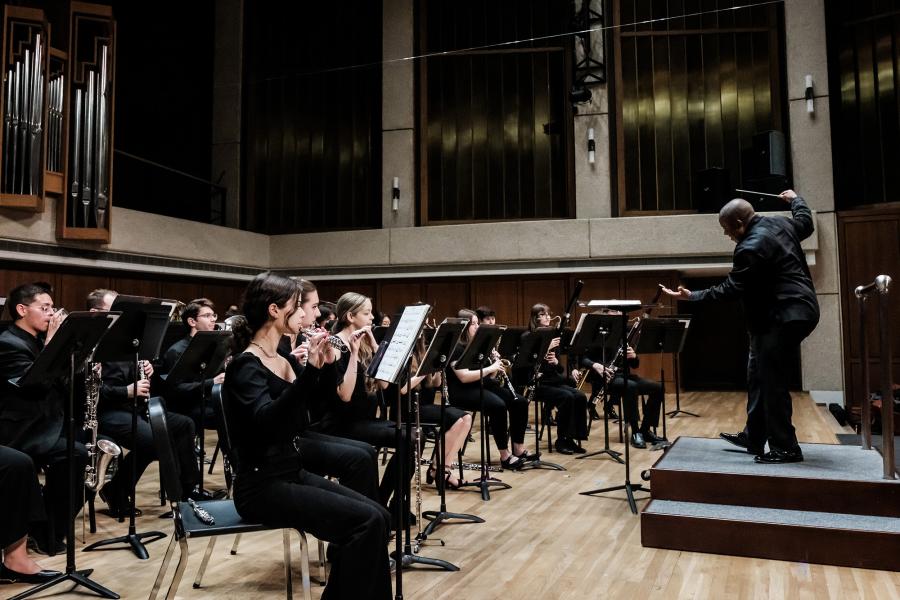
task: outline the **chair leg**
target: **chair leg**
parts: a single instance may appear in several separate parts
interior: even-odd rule
[[[168,545],[161,564],[157,577],[155,581],[148,600],[156,600],[159,590],[161,587],[163,579],[168,568],[176,542],[176,536],[173,534]]]
[[[217,536],[211,536],[206,550],[200,566],[197,573],[193,586],[194,589],[199,589],[201,586],[203,576],[208,565],[209,560],[217,539]]]
[[[298,530],[301,547],[301,567],[302,583],[304,600],[311,600],[310,568],[309,563],[309,556],[308,541],[306,533]]]
[[[287,600],[292,600],[292,588],[291,565],[290,537],[289,533],[290,529],[283,529],[284,562],[285,582],[285,591]]]
[[[208,470],[208,474],[212,474],[218,455],[220,451],[220,447],[219,442],[217,442],[212,456],[210,462]]]
[[[89,527],[89,531],[93,534],[97,532],[96,520],[95,501],[94,497],[88,500],[88,509]]]
[[[321,586],[325,586],[327,581],[326,566],[326,550],[324,541],[320,539],[318,541],[318,555],[319,577],[319,582]]]
[[[241,537],[242,534],[238,533],[240,534],[236,534],[232,548],[230,552],[231,555],[236,555],[237,553],[238,547]]]

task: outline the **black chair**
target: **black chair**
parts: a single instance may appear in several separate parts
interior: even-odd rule
[[[188,539],[194,537],[212,537],[211,542],[218,536],[277,529],[262,524],[244,521],[238,514],[231,499],[203,501],[196,503],[213,517],[215,524],[208,525],[199,520],[189,503],[176,500],[183,496],[178,476],[174,454],[170,442],[164,409],[158,398],[151,398],[149,405],[149,418],[159,462],[161,482],[170,501],[174,525],[174,532],[165,554],[149,598],[155,600],[160,589],[177,540],[180,551],[179,559],[166,595],[167,600],[174,598],[186,567],[189,554]],[[305,534],[300,530],[301,548],[301,562],[304,596],[307,600],[311,598],[309,579],[308,553]],[[287,599],[292,598],[289,529],[283,529],[284,550],[285,590]],[[207,548],[194,588],[198,587],[212,550],[212,543]]]

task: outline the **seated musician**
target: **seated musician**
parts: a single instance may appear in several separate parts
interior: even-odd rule
[[[176,385],[164,386],[167,410],[191,417],[194,422],[195,430],[199,430],[201,426],[209,426],[215,423],[215,414],[212,405],[208,402],[201,423],[201,406],[204,395],[208,399],[215,384],[221,384],[224,380],[224,370],[213,377],[202,381],[183,381]],[[187,348],[194,335],[199,331],[215,331],[217,316],[213,302],[206,298],[199,298],[190,301],[181,312],[181,321],[190,328],[188,334],[168,348],[165,352],[160,370],[162,374],[170,373]]]
[[[330,395],[323,396],[323,404],[314,408],[315,429],[323,433],[344,437],[368,443],[376,447],[396,448],[395,426],[390,421],[376,419],[377,401],[375,394],[375,385],[367,381],[366,370],[377,347],[372,331],[373,313],[371,299],[361,294],[350,292],[341,296],[336,306],[336,319],[332,332],[332,338],[339,347],[332,349],[335,367],[330,385],[322,386],[323,393]],[[396,488],[401,456],[396,451],[387,464],[379,486],[378,496],[381,503],[391,508],[391,515],[396,514],[391,503],[399,499],[391,499]],[[412,455],[404,458],[407,462],[405,473],[412,473]]]
[[[34,464],[28,455],[11,448],[0,446],[0,490],[4,490],[0,498],[0,549],[4,555],[0,567],[0,583],[24,583],[39,584],[47,582],[62,574],[58,571],[45,570],[28,555],[26,542],[28,530],[36,524],[46,521],[41,492]]]
[[[55,311],[49,283],[37,282],[18,286],[8,293],[6,306],[14,322],[0,336],[0,443],[27,454],[37,466],[43,467],[46,475],[43,498],[49,520],[31,530],[40,553],[55,553],[64,551],[63,539],[68,529],[69,515],[76,515],[83,500],[84,470],[88,457],[86,448],[79,439],[75,439],[74,469],[76,473],[75,486],[72,490],[72,505],[68,504],[67,495],[69,464],[64,424],[64,402],[68,402],[68,386],[59,381],[19,388],[10,383],[10,379],[21,377],[51,340],[65,317],[64,311]],[[50,540],[49,531],[55,533]]]
[[[639,358],[629,344],[626,354],[629,368],[629,377],[626,385],[621,365],[605,365],[601,362],[603,358],[599,351],[588,351],[581,359],[581,366],[588,370],[587,375],[592,384],[592,393],[595,397],[602,393],[602,387],[607,385],[610,397],[620,397],[625,389],[623,401],[624,417],[628,422],[632,432],[630,442],[634,448],[645,448],[647,442],[653,444],[666,440],[656,435],[650,430],[658,425],[662,402],[662,387],[660,383],[640,377],[632,371],[639,366]],[[647,399],[644,408],[644,417],[642,423],[638,424],[638,415],[637,396],[646,393]],[[616,311],[602,311],[602,314],[621,314]]]
[[[483,394],[485,415],[490,421],[490,429],[500,454],[501,463],[505,469],[519,469],[527,461],[533,460],[537,456],[527,450],[524,443],[528,414],[528,403],[520,394],[515,394],[505,386],[498,385],[495,375],[504,368],[496,352],[487,361],[482,371],[457,368],[455,359],[450,362],[451,368],[447,370],[449,399],[451,405],[469,411],[481,410],[481,390],[480,380],[483,372],[485,378]],[[461,336],[460,346],[453,354],[457,359],[478,329],[479,321],[475,312],[463,308],[458,313],[459,318],[469,319],[470,323]],[[509,438],[512,438],[512,453],[509,449]]]
[[[484,305],[477,307],[475,312],[480,324],[489,325],[496,325],[496,313],[491,307]]]
[[[119,445],[131,451],[120,461],[117,475],[99,494],[108,503],[111,516],[124,517],[127,513],[132,485],[138,481],[148,465],[157,458],[145,405],[151,394],[150,378],[154,367],[147,361],[141,361],[140,366],[144,375],[135,383],[134,361],[102,363],[101,368],[101,384],[98,409],[99,432],[111,438]],[[205,498],[203,492],[197,489],[200,479],[199,466],[194,450],[194,440],[195,432],[193,419],[167,410],[167,421],[173,447],[178,462],[182,488],[187,496],[196,499]],[[87,296],[87,308],[91,311],[109,311],[118,293],[107,289],[96,289]],[[138,397],[138,413],[136,435],[132,434],[132,421],[133,399]],[[132,462],[135,461],[135,480],[131,482]]]
[[[330,481],[307,470],[305,453],[294,445],[294,437],[307,426],[307,396],[326,358],[326,335],[320,334],[311,337],[308,347],[308,365],[298,376],[292,364],[276,350],[282,335],[298,332],[304,312],[300,305],[300,291],[298,281],[264,272],[250,282],[244,294],[243,317],[236,317],[233,329],[237,351],[226,371],[223,399],[231,437],[235,467],[234,500],[237,511],[245,519],[261,522],[268,526],[301,529],[339,549],[331,553],[332,565],[323,597],[339,599],[369,598],[387,600],[391,597],[390,567],[387,551],[389,515],[378,503],[344,486]]]
[[[551,343],[549,352],[541,364],[539,385],[535,388],[535,399],[557,408],[557,437],[554,444],[556,450],[562,454],[584,453],[585,451],[575,440],[587,440],[587,398],[585,394],[572,386],[559,359],[560,338],[555,338]],[[532,306],[528,332],[523,333],[523,341],[539,327],[549,327],[551,322],[549,307],[545,304],[539,303]],[[532,369],[517,369],[513,379],[526,385],[532,374]]]

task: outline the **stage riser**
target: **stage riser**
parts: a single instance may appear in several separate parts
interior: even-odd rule
[[[755,507],[893,517],[900,517],[900,484],[887,482],[882,483],[874,482],[810,479],[787,477],[750,476],[737,474],[671,470],[654,468],[651,472],[652,495],[655,499]]]
[[[661,514],[644,511],[641,517],[642,546],[648,547],[809,563],[894,571],[900,571],[900,534],[831,529]]]

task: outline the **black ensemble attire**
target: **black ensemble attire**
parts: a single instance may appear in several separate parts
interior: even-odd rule
[[[0,550],[21,539],[28,533],[30,525],[45,521],[46,517],[34,463],[28,455],[12,448],[0,446],[0,490],[5,490],[0,496]]]
[[[168,411],[188,416],[194,421],[195,430],[199,431],[200,427],[215,428],[215,412],[209,400],[214,383],[212,377],[201,381],[184,381],[175,385],[166,385],[165,389],[166,407]],[[190,334],[175,343],[166,350],[159,371],[160,375],[170,373],[186,350],[192,338]],[[204,393],[208,401],[201,421],[201,406]]]
[[[113,506],[124,507],[126,499],[132,488],[131,475],[131,462],[136,460],[135,483],[139,480],[147,466],[157,458],[156,452],[146,410],[146,400],[139,398],[136,436],[132,436],[132,415],[133,399],[128,397],[127,387],[134,383],[134,362],[111,362],[102,364],[101,369],[102,382],[98,410],[98,431],[131,451],[121,461],[116,475],[103,491],[102,496],[109,498]],[[170,437],[179,470],[179,475],[183,493],[188,496],[200,482],[199,463],[194,451],[194,424],[191,418],[167,411],[166,415]]]
[[[223,387],[225,412],[231,434],[233,459],[235,463],[234,494],[235,506],[242,517],[272,526],[302,529],[321,539],[337,544],[338,550],[331,555],[333,563],[323,599],[391,598],[391,587],[387,545],[390,517],[386,510],[376,502],[346,487],[327,480],[306,470],[304,453],[295,449],[293,439],[307,424],[307,408],[303,398],[311,389],[317,370],[308,366],[292,384],[272,373],[254,354],[244,353],[235,357],[226,370],[226,381]]]
[[[751,451],[762,453],[766,440],[773,451],[791,451],[799,449],[794,428],[791,423],[792,409],[787,367],[802,341],[814,330],[819,318],[819,310],[815,290],[800,242],[814,233],[812,213],[803,199],[796,196],[790,206],[793,218],[755,215],[746,226],[745,235],[736,245],[733,257],[733,268],[724,282],[708,289],[692,292],[690,301],[712,301],[723,299],[740,298],[745,312],[750,342],[748,366],[748,416],[745,430]]]
[[[619,370],[610,382],[608,389],[610,399],[614,401],[621,397],[623,401],[623,408],[624,416],[633,432],[647,434],[651,428],[658,427],[663,397],[663,387],[658,381],[649,380],[635,374],[631,371],[639,367],[640,358],[629,359],[629,377],[626,385],[623,372]],[[602,363],[602,357],[589,352],[581,359],[581,367],[588,369],[588,377],[592,384],[592,392],[596,395],[605,382],[591,367],[596,362]],[[639,412],[637,400],[639,395],[646,395],[646,401],[643,408],[643,420],[639,423]]]
[[[519,394],[513,394],[509,389],[500,386],[496,379],[489,377],[484,377],[484,406],[485,416],[489,419],[491,432],[499,450],[507,450],[510,437],[515,444],[523,444],[525,440],[525,433],[528,417],[528,401]],[[457,376],[452,366],[446,370],[449,400],[451,405],[469,411],[481,411],[481,384],[478,380],[463,384]],[[462,347],[453,353],[457,356],[461,355]]]
[[[89,456],[83,443],[76,438],[74,452],[75,485],[72,491],[72,505],[67,505],[67,494],[69,462],[67,454],[64,424],[64,402],[68,401],[68,381],[48,382],[23,388],[12,385],[9,380],[23,375],[44,348],[44,341],[13,324],[0,335],[0,443],[27,454],[37,466],[43,467],[45,471],[44,501],[55,535],[54,544],[62,540],[68,528],[67,521],[78,512],[83,500],[83,473]],[[34,535],[41,544],[47,539],[45,531],[34,531]]]

